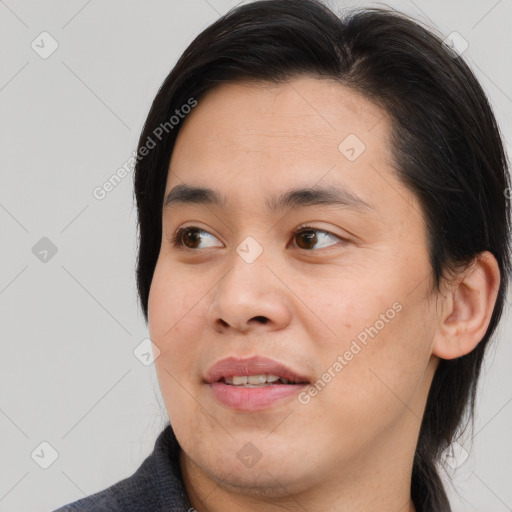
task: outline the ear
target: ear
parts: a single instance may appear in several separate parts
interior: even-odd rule
[[[451,290],[445,298],[439,323],[437,335],[433,346],[432,353],[442,359],[454,359],[470,353],[484,337],[492,315],[500,285],[500,272],[498,264],[494,256],[489,251],[484,251],[477,256],[472,264],[461,276],[457,278]]]

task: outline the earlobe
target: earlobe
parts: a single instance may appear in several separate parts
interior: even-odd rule
[[[438,330],[432,350],[433,354],[443,359],[454,359],[470,353],[478,344],[484,336],[489,324],[494,308],[500,284],[500,272],[498,264],[494,256],[487,250],[478,255],[470,266],[461,275],[456,281],[456,285],[452,288],[450,295],[446,297],[439,323]]]

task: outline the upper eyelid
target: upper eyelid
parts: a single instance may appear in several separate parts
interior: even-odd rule
[[[329,230],[309,225],[310,224],[306,224],[304,225],[300,225],[295,229],[293,230],[293,234],[295,234],[302,231],[306,231],[308,230],[313,231],[317,231],[329,234],[339,238],[344,238],[341,236],[336,234]]]
[[[298,232],[310,230],[311,231],[316,231],[325,233],[339,238],[343,238],[343,237],[326,229],[308,225],[301,225],[293,230],[292,234],[297,234]],[[218,238],[215,234],[199,226],[192,225],[188,226],[181,226],[175,230],[175,233],[179,233],[187,229],[195,229],[195,230],[207,233]]]

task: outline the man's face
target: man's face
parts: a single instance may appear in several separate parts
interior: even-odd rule
[[[163,212],[162,244],[151,287],[149,302],[149,336],[161,352],[155,363],[161,389],[172,427],[188,461],[214,481],[241,488],[285,487],[298,490],[337,478],[357,478],[369,470],[388,471],[405,453],[412,458],[425,402],[437,358],[430,357],[435,331],[435,302],[430,294],[431,280],[424,221],[418,201],[394,173],[389,120],[377,106],[351,90],[333,82],[304,77],[283,85],[225,84],[205,95],[184,122],[173,150],[165,195],[178,186],[209,188],[227,201],[224,205],[208,200],[207,194],[175,194]],[[262,382],[261,374],[282,377],[290,371],[300,383]],[[180,226],[183,230],[177,239],[183,245],[176,247],[170,241]],[[320,194],[320,189],[333,195],[337,190],[339,202]],[[287,203],[277,199],[299,188],[302,192],[289,195]]]

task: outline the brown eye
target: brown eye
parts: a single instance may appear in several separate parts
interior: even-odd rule
[[[312,249],[317,242],[317,236],[314,230],[305,230],[296,234],[297,244],[301,249]]]
[[[193,226],[178,229],[175,234],[171,239],[172,245],[178,248],[183,247],[189,249],[201,249],[200,244],[207,244],[206,247],[221,246],[223,245],[220,243],[215,243],[216,237],[210,233],[200,228]],[[208,243],[208,238],[212,239],[213,242]]]
[[[195,248],[199,245],[200,241],[200,237],[198,234],[198,230],[193,228],[188,228],[183,230],[180,234],[181,236],[181,240],[184,245],[189,248]]]
[[[345,240],[327,231],[310,227],[305,228],[299,228],[294,234],[294,238],[296,241],[296,245],[301,249],[307,250],[318,249],[334,245],[339,242]],[[329,243],[329,238],[335,242]]]

